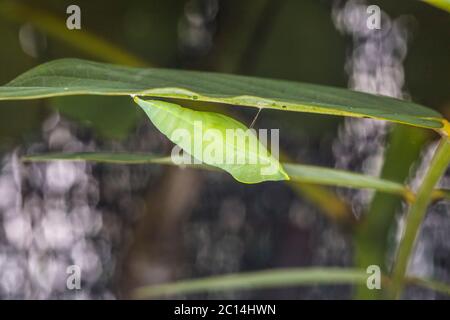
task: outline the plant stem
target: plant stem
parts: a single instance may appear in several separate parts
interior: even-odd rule
[[[357,227],[354,239],[355,247],[355,266],[365,269],[370,265],[379,265],[383,273],[387,273],[389,269],[386,264],[386,259],[390,244],[389,235],[392,231],[395,224],[395,215],[401,209],[402,199],[397,196],[377,191],[373,198],[369,209],[365,217]],[[384,163],[380,177],[403,185],[410,174],[410,170],[412,166],[418,159],[425,143],[430,139],[429,131],[407,126],[394,124],[389,134],[388,144],[384,157]],[[357,287],[355,299],[380,299],[384,296],[382,290],[370,290],[365,284]]]
[[[399,298],[403,288],[408,264],[421,224],[426,213],[427,208],[432,199],[432,195],[434,187],[445,172],[450,162],[450,138],[443,136],[435,153],[422,183],[417,194],[415,201],[411,206],[407,218],[405,231],[399,246],[396,262],[393,269],[392,276],[392,284],[388,291],[389,298]]]

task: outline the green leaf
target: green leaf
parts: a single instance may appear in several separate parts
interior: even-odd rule
[[[392,271],[392,283],[389,289],[389,296],[392,298],[399,298],[402,292],[405,280],[407,269],[422,222],[426,215],[427,209],[433,199],[434,188],[450,164],[450,138],[443,136],[430,162],[419,189],[415,200],[409,208],[405,223],[405,228],[403,232],[403,236],[400,241],[395,262]]]
[[[136,110],[134,103],[127,97],[76,96],[52,98],[51,105],[67,117],[77,120],[86,125],[95,129],[96,133],[107,139],[116,139],[120,140],[126,138],[134,127],[142,114],[140,110]]]
[[[41,9],[42,6],[35,6],[15,1],[8,1],[2,0],[0,3],[0,14],[3,18],[21,23],[29,23],[47,35],[66,43],[73,47],[93,56],[106,61],[125,64],[135,66],[147,66],[148,64],[144,61],[123,49],[83,28],[83,32],[76,32],[67,28],[65,18],[61,18],[57,15]]]
[[[289,180],[289,178],[276,158],[271,155],[266,148],[258,139],[256,135],[243,124],[229,117],[219,113],[196,111],[188,108],[184,108],[176,104],[160,101],[145,101],[135,97],[135,101],[145,112],[154,125],[168,138],[196,159],[207,164],[227,171],[237,180],[244,183],[258,183],[264,181],[270,181]]]
[[[54,96],[84,94],[107,95],[136,95],[196,100],[230,104],[243,106],[356,117],[366,117],[396,122],[438,130],[450,131],[444,128],[447,123],[438,112],[411,102],[337,88],[278,80],[274,80],[226,74],[163,69],[147,69],[117,66],[75,59],[62,59],[43,64],[23,74],[0,89],[0,100],[44,98]]]
[[[147,153],[143,153],[133,154],[125,153],[93,152],[80,152],[78,153],[51,153],[22,156],[22,160],[28,162],[66,161],[88,161],[101,163],[126,165],[143,164],[159,164],[172,165],[174,164],[170,156],[166,157]]]
[[[444,10],[448,12],[450,12],[450,0],[422,0],[425,2],[429,4]]]
[[[18,103],[14,101],[5,104],[0,107],[0,153],[9,148],[10,148],[30,135],[34,132],[38,132],[40,130],[42,122],[48,114],[46,110],[36,101],[30,101],[26,103]],[[15,121],[12,119],[20,119],[20,121]]]
[[[379,265],[383,273],[389,270],[386,258],[392,247],[392,241],[389,236],[393,233],[392,226],[396,226],[396,213],[401,212],[402,203],[402,199],[394,195],[385,193],[375,193],[367,213],[366,212],[364,221],[357,226],[355,236],[355,260],[356,266],[364,268],[370,265]],[[405,184],[412,171],[411,168],[420,157],[421,152],[429,137],[429,132],[425,130],[407,126],[399,125],[394,125],[391,129],[388,138],[387,147],[384,153],[383,166],[380,175],[381,178],[396,182],[400,184]],[[383,294],[383,290],[371,290],[365,285],[357,287],[355,299],[375,299],[382,298]]]
[[[319,184],[333,186],[339,186],[363,188],[373,189],[384,192],[404,195],[409,194],[408,190],[398,183],[364,175],[340,170],[307,165],[283,163],[283,166],[292,181],[303,183]],[[53,153],[37,155],[30,155],[23,157],[23,161],[33,161],[31,162],[58,160],[79,161],[91,161],[118,164],[161,164],[174,165],[172,157],[163,157],[150,154],[105,153],[87,152],[89,153]],[[213,168],[205,165],[199,165],[196,167],[207,168]]]
[[[287,268],[271,270],[222,275],[190,280],[177,281],[171,283],[154,285],[137,288],[134,292],[134,297],[142,299],[181,294],[190,294],[202,292],[212,292],[249,289],[261,289],[307,285],[325,285],[350,284],[367,285],[367,279],[369,275],[365,269],[331,268]],[[426,279],[408,277],[405,279],[408,285],[414,285],[422,287],[444,294],[450,295],[450,286],[444,283]],[[381,279],[383,288],[388,283],[389,279],[382,275]]]
[[[445,201],[450,201],[450,190],[446,189],[435,189],[433,192],[432,197],[434,201],[444,200]]]
[[[293,181],[333,186],[337,186],[353,188],[362,188],[373,189],[389,193],[403,195],[409,197],[409,192],[402,184],[395,182],[378,178],[377,177],[360,174],[337,169],[319,167],[315,166],[292,164],[284,164],[284,167]]]
[[[428,279],[424,279],[412,277],[408,277],[404,280],[410,285],[415,285],[419,286],[450,296],[450,285],[447,284],[443,282],[440,282]]]
[[[281,287],[287,287],[303,285],[318,285],[355,284],[353,283],[365,284],[367,280],[368,275],[365,270],[361,269],[327,268],[293,268],[265,271],[260,271],[209,277],[200,279],[188,280],[165,284],[143,287],[139,288],[134,291],[134,297],[142,299],[169,295],[231,290],[244,289],[255,289]]]

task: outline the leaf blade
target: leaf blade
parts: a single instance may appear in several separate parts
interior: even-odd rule
[[[450,0],[422,0],[425,2],[436,7],[446,11],[449,12],[450,12]]]
[[[0,100],[45,98],[53,96],[86,94],[103,95],[137,95],[195,100],[261,108],[267,108],[291,111],[358,117],[365,117],[401,123],[438,130],[443,128],[446,122],[438,112],[411,102],[337,88],[279,80],[273,80],[226,74],[164,69],[144,69],[118,66],[75,59],[60,59],[41,65],[23,74],[4,86],[0,87]]]
[[[432,195],[433,201],[438,201],[442,200],[446,201],[450,201],[450,190],[448,189],[436,189],[434,190]]]
[[[357,188],[363,188],[372,189],[394,194],[405,195],[407,189],[402,184],[395,182],[375,177],[332,168],[325,168],[316,166],[292,164],[284,164],[286,170],[294,182],[295,181],[309,183],[314,183],[323,185],[344,187]]]
[[[440,293],[443,294],[450,296],[450,285],[443,282],[441,282],[429,279],[413,277],[408,277],[404,280],[410,285],[414,285],[429,289]]]
[[[361,181],[352,182],[353,187],[358,187],[377,190],[383,192],[392,193],[398,195],[408,191],[401,184],[387,180],[374,177],[368,177],[360,174],[347,171],[308,165],[282,163],[283,166],[293,182],[311,183],[315,184],[333,186],[342,186],[342,177],[349,179],[353,179],[368,178]],[[97,152],[86,152],[82,153],[57,153],[41,154],[24,156],[22,160],[33,162],[58,160],[69,161],[93,161],[102,163],[123,164],[155,164],[174,165],[171,158],[152,154],[137,154],[119,153]],[[335,182],[329,178],[325,180],[324,176],[337,177]],[[311,170],[312,171],[306,178],[302,173]],[[199,168],[214,168],[203,165],[198,165]],[[329,175],[333,171],[337,171],[338,175]]]
[[[366,283],[367,275],[366,270],[360,269],[328,268],[292,268],[288,269],[284,269],[250,272],[217,276],[199,279],[180,281],[171,283],[138,288],[134,292],[135,298],[149,298],[168,295],[218,291],[234,290],[239,289],[254,289],[295,286],[304,285],[337,284],[343,284]]]

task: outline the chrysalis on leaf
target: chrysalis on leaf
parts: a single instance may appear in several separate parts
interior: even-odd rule
[[[145,101],[134,96],[134,101],[142,108],[155,126],[176,145],[172,154],[173,161],[193,161],[193,163],[204,163],[219,168],[228,172],[237,180],[243,183],[256,183],[268,181],[290,180],[277,158],[278,148],[272,155],[261,141],[257,139],[256,131],[229,117],[218,113],[197,111],[171,103],[154,100]],[[185,153],[180,157],[180,149],[188,153],[188,158]],[[267,140],[267,130],[264,135],[263,140]],[[272,136],[272,147],[274,141]]]

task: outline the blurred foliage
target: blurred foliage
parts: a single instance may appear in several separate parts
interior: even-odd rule
[[[71,119],[79,121],[86,126],[93,127],[100,136],[105,139],[115,139],[120,140],[126,138],[128,134],[135,126],[137,122],[141,118],[143,114],[136,106],[130,97],[111,97],[89,96],[71,96],[69,97],[60,97],[52,98],[50,103],[52,107],[58,110]]]
[[[388,272],[389,268],[386,264],[386,257],[393,241],[392,236],[394,230],[396,214],[401,210],[402,203],[399,198],[388,194],[376,193],[373,199],[365,220],[359,226],[356,233],[355,250],[355,262],[357,266],[379,265],[384,272]],[[430,133],[424,130],[401,125],[395,125],[390,132],[389,142],[384,159],[384,163],[380,177],[403,184],[407,182],[408,178],[420,156],[423,147],[430,137]],[[381,292],[374,290],[370,290],[365,286],[358,286],[358,298],[372,298],[381,296]]]
[[[439,10],[420,1],[394,1],[385,0],[381,1],[373,1],[374,4],[378,4],[393,17],[405,15],[405,23],[409,24],[411,29],[407,56],[405,62],[405,79],[406,87],[412,98],[416,101],[438,109],[444,114],[450,100],[450,92],[447,87],[450,82],[450,61],[449,57],[450,47],[450,16],[446,11]]]
[[[284,79],[345,87],[347,82],[344,63],[351,41],[338,33],[330,20],[332,0],[220,0],[220,8],[214,21],[207,24],[211,37],[211,47],[199,52],[186,51],[182,44],[189,34],[185,9],[191,1],[178,0],[78,1],[67,0],[15,1],[0,0],[0,38],[3,44],[0,51],[0,84],[6,83],[18,75],[43,62],[66,57],[96,59],[105,62],[124,63],[90,50],[96,47],[89,42],[98,39],[152,66],[217,71]],[[450,117],[450,58],[450,14],[436,7],[444,8],[447,1],[428,0],[438,7],[431,6],[423,1],[401,0],[372,0],[371,4],[377,4],[392,17],[402,16],[411,29],[405,66],[405,86],[413,100],[437,110]],[[37,137],[43,120],[53,110],[58,110],[65,115],[95,129],[99,137],[106,139],[124,139],[143,118],[143,114],[128,97],[97,97],[76,96],[32,101],[0,101],[0,151]],[[383,264],[389,240],[386,236],[393,219],[392,210],[401,206],[398,197],[376,194],[369,219],[358,231],[359,259],[360,266],[373,261]],[[340,119],[332,116],[323,116],[265,110],[258,121],[269,125],[283,123],[284,134],[304,145],[315,143],[315,147],[325,149],[321,144],[329,144],[335,136]],[[396,159],[383,168],[382,176],[403,183],[409,168],[405,163],[412,164],[417,156],[418,148],[427,138],[415,129],[398,126],[392,133],[391,147],[386,157]],[[82,8],[82,32],[87,32],[94,37],[76,39],[87,42],[77,44],[68,39],[62,39],[66,30],[50,30],[38,25],[39,15],[56,17],[60,21],[65,21],[67,5],[76,4]],[[3,7],[7,2],[20,4],[33,9],[35,21],[24,18],[9,16]],[[244,108],[239,110],[221,106],[226,113],[250,121],[255,111]],[[333,206],[333,202],[320,198],[321,202]],[[406,136],[409,144],[404,144],[400,138]],[[365,255],[369,244],[373,254]],[[366,233],[368,223],[375,228]],[[360,297],[367,297],[365,292],[360,292]],[[288,150],[295,154],[302,150]],[[373,212],[387,214],[377,216]],[[194,106],[190,101],[185,106]]]
[[[345,86],[346,79],[343,66],[346,52],[346,41],[335,29],[330,18],[332,1],[301,0],[265,1],[222,1],[213,30],[213,44],[209,51],[197,56],[186,54],[180,51],[180,37],[186,1],[147,1],[131,0],[126,2],[86,1],[68,1],[44,0],[39,2],[39,10],[64,20],[66,16],[65,9],[70,4],[79,4],[82,9],[82,29],[143,59],[149,64],[156,66],[192,68],[219,71],[230,71],[253,75],[340,86]],[[448,88],[450,78],[449,41],[450,20],[448,14],[418,1],[385,1],[373,1],[393,16],[408,15],[413,28],[410,46],[406,63],[406,83],[410,93],[417,101],[446,113],[450,99]],[[42,30],[34,30],[31,35],[26,32],[31,22],[1,18],[0,23],[0,36],[6,45],[0,51],[1,74],[0,83],[5,83],[21,73],[42,62],[69,56],[88,58],[92,56],[76,49],[70,43],[54,37]],[[286,130],[307,136],[324,135],[335,130],[339,119],[330,116],[326,122],[322,117],[282,115],[268,112],[266,118],[274,121],[287,120]],[[125,136],[138,118],[126,108],[113,107],[102,117],[105,123],[117,123],[117,129],[105,124],[100,134],[109,137]],[[77,110],[72,107],[76,102],[67,100],[69,105],[61,111],[86,124],[98,123],[100,105],[114,105],[106,97],[103,103],[96,101],[94,107],[87,107],[88,98],[78,97],[81,107]],[[35,130],[43,112],[37,110],[34,115],[28,113],[20,131]],[[31,56],[23,50],[24,40],[19,40],[19,33],[27,35],[38,49],[36,56]],[[4,107],[12,102],[2,102],[1,119],[15,119],[20,112],[15,108]],[[1,127],[1,136],[9,135],[14,128]],[[38,4],[31,1],[16,1],[32,8]],[[252,111],[242,110],[241,114],[251,116]],[[40,109],[49,103],[40,102]],[[123,123],[116,122],[116,118],[124,119]],[[0,7],[10,1],[0,1]],[[23,105],[29,102],[18,102],[14,105]]]
[[[15,101],[6,103],[0,107],[0,152],[7,148],[13,147],[15,144],[32,138],[32,131],[37,131],[40,127],[42,122],[48,114],[47,110],[41,107],[41,102],[34,100],[36,101],[19,102]]]
[[[448,0],[422,0],[430,4],[447,11],[450,12],[450,1]]]

